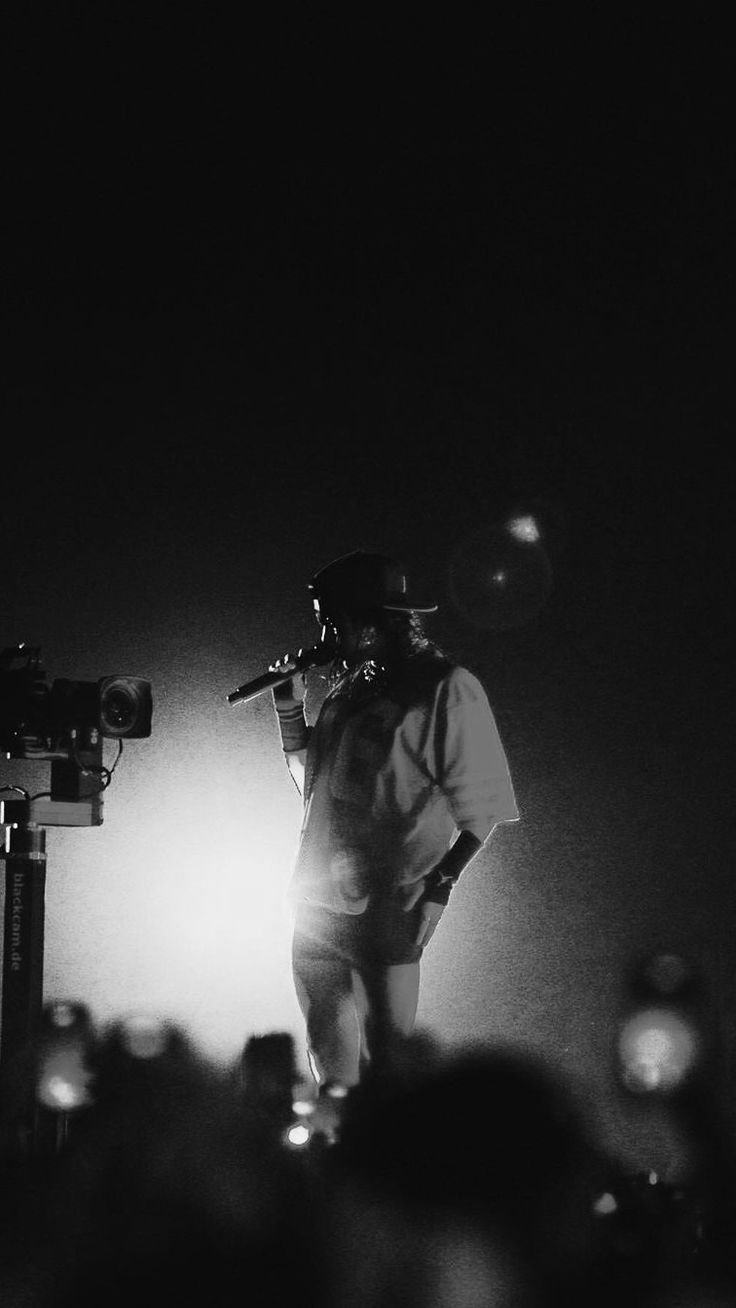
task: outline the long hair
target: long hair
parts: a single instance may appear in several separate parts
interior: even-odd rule
[[[382,664],[380,681],[381,685],[410,669],[414,662],[450,664],[451,659],[445,651],[425,633],[421,616],[415,612],[397,612],[381,609],[372,609],[355,616],[367,627],[374,627],[387,637],[387,649]],[[339,656],[329,667],[327,678],[329,691],[351,694],[360,686],[365,687],[365,662],[353,668],[348,667]]]

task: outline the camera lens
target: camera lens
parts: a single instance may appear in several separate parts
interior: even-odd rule
[[[112,692],[106,697],[104,709],[107,725],[116,730],[126,730],[134,720],[135,712],[135,706],[131,702],[129,694],[125,691],[119,689]]]
[[[150,734],[152,705],[150,683],[135,677],[115,676],[102,679],[99,685],[99,726],[103,735],[109,737],[142,737]]]

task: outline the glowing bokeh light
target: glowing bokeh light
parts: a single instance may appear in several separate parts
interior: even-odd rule
[[[296,1124],[289,1128],[286,1134],[286,1139],[288,1144],[297,1148],[302,1147],[307,1144],[310,1138],[310,1131],[304,1124]]]
[[[491,630],[510,630],[536,618],[548,601],[553,585],[552,566],[541,539],[534,539],[530,520],[520,517],[509,521],[520,524],[513,532],[507,524],[481,527],[470,532],[457,544],[448,562],[448,589],[454,605],[466,620],[479,627]]]
[[[531,514],[523,514],[510,518],[507,522],[506,527],[511,536],[520,542],[535,543],[541,539],[541,533],[536,519]]]
[[[77,1086],[58,1075],[51,1077],[44,1081],[39,1092],[39,1098],[46,1106],[66,1110],[79,1106],[83,1099],[80,1094]]]
[[[145,1014],[135,1014],[125,1018],[121,1027],[122,1042],[128,1053],[133,1057],[143,1060],[155,1059],[165,1051],[169,1040],[170,1024],[160,1018]]]
[[[85,1065],[81,1049],[74,1047],[55,1051],[45,1059],[39,1076],[36,1091],[36,1097],[39,1103],[52,1110],[65,1112],[84,1107],[92,1103],[90,1088],[92,1077],[90,1071]]]
[[[699,1041],[693,1028],[679,1015],[671,1010],[655,1008],[638,1013],[624,1024],[619,1035],[618,1049],[622,1079],[627,1088],[637,1092],[668,1092],[680,1085],[693,1069],[699,1054]]]

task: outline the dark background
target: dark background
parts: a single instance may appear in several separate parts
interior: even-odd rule
[[[523,820],[499,833],[460,886],[426,963],[421,1019],[446,1040],[506,1038],[541,1049],[590,1088],[617,1145],[669,1164],[669,1145],[644,1139],[611,1088],[611,1032],[632,960],[652,949],[682,950],[702,972],[724,1039],[725,1076],[734,1069],[731,615],[733,575],[731,444],[733,161],[730,133],[732,58],[725,34],[692,15],[677,28],[623,13],[584,22],[527,15],[414,23],[373,13],[328,21],[299,6],[275,19],[76,6],[15,19],[5,151],[2,527],[4,644],[41,644],[50,676],[92,678],[120,671],[151,678],[155,702],[152,740],[128,744],[98,832],[53,833],[47,911],[47,991],[84,997],[102,1017],[135,1003],[167,1007],[227,1055],[256,1027],[301,1026],[291,994],[280,900],[298,816],[266,700],[233,711],[224,696],[286,649],[314,640],[305,583],[331,557],[357,547],[395,552],[441,603],[430,631],[485,680],[507,748]],[[483,532],[520,507],[539,515],[553,581],[544,604],[503,626],[492,607],[462,611],[451,583],[458,550],[483,568]],[[270,849],[269,906],[255,907]],[[278,942],[266,960],[261,939],[274,924]],[[178,944],[190,918],[198,950]]]

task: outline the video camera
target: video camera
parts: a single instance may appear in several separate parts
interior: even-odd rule
[[[74,760],[81,751],[96,746],[101,738],[145,738],[151,735],[152,709],[151,683],[139,677],[120,675],[106,676],[91,682],[59,678],[49,683],[41,665],[41,649],[21,645],[5,648],[0,654],[0,750],[11,758],[41,760]]]
[[[5,1075],[14,1076],[39,1022],[43,995],[43,960],[47,827],[97,827],[103,823],[104,795],[122,753],[124,738],[143,738],[151,735],[152,699],[150,683],[142,678],[114,674],[91,682],[59,678],[49,683],[41,663],[41,650],[21,644],[0,651],[0,751],[11,759],[51,762],[49,787],[32,794],[23,785],[0,784],[0,825],[5,828],[0,859],[6,863],[2,964],[2,998],[0,1024],[0,1100],[6,1094]],[[33,1158],[38,1145],[36,1117],[19,1110],[19,1118],[11,1130]],[[110,767],[103,764],[103,747],[106,737],[117,741],[117,757]]]

